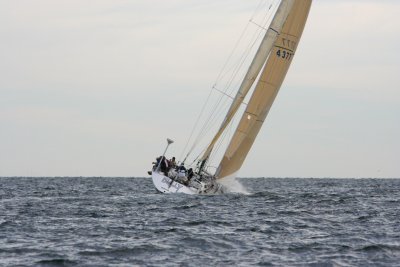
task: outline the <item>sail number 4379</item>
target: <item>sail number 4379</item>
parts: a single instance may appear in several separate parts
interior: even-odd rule
[[[284,50],[278,49],[276,53],[277,56],[287,60],[290,60],[292,58],[293,54],[294,53],[289,52]]]

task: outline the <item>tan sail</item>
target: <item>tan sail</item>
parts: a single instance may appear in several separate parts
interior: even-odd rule
[[[279,36],[275,42],[275,45],[265,65],[260,78],[257,84],[253,94],[234,134],[219,166],[216,175],[218,178],[222,178],[233,175],[240,169],[266,117],[283,81],[292,60],[305,25],[311,5],[312,0],[296,0]]]
[[[282,29],[284,23],[287,19],[295,0],[282,0],[274,17],[269,28],[266,33],[254,58],[232,103],[228,112],[218,131],[210,143],[202,157],[201,161],[207,160],[215,144],[231,121],[235,114],[236,113],[260,72],[278,36]]]

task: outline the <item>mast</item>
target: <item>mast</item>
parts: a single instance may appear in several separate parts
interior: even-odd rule
[[[215,144],[222,134],[233,118],[261,70],[276,40],[279,35],[286,20],[291,10],[295,0],[282,0],[266,33],[260,45],[240,87],[230,107],[228,112],[219,129],[210,143],[200,160],[199,174],[202,171],[212,151]]]
[[[279,36],[275,41],[274,46],[261,74],[260,78],[252,95],[245,111],[229,144],[221,162],[217,170],[216,175],[218,178],[222,178],[233,175],[240,169],[263,123],[282,84],[293,58],[305,25],[311,5],[312,0],[296,0]]]

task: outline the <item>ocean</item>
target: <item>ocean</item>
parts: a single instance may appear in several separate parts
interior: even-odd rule
[[[165,195],[156,192],[149,178],[88,177],[26,178],[0,178],[0,266],[400,266],[400,179],[311,179],[289,178],[283,179],[263,178],[239,179],[250,194],[230,194],[210,196],[192,196],[180,194]]]

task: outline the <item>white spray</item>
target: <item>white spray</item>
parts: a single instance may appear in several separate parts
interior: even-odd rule
[[[230,192],[234,193],[238,193],[248,195],[250,194],[246,188],[235,178],[235,175],[231,175],[233,176],[228,176],[218,180],[218,183],[220,183],[227,188]]]

